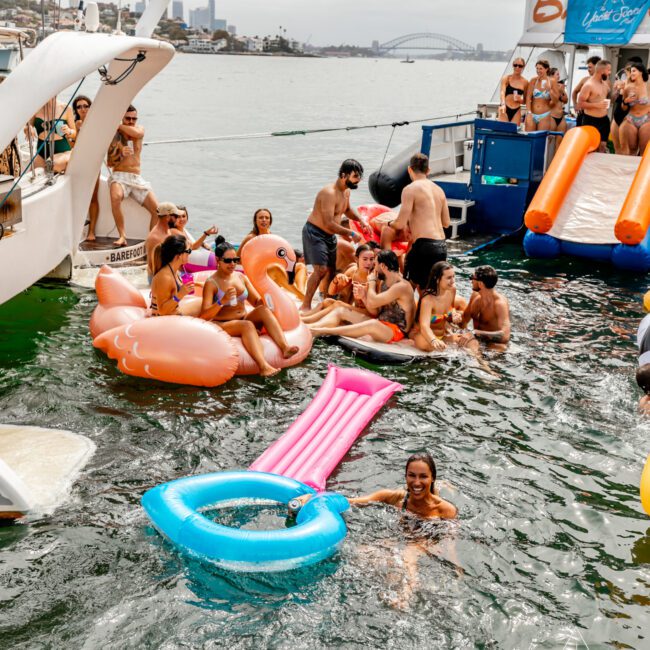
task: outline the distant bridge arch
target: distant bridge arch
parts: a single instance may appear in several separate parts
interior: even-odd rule
[[[453,51],[458,52],[476,52],[474,47],[458,39],[441,34],[431,33],[415,33],[402,36],[377,46],[377,52],[380,54],[386,54],[392,51],[407,50],[411,51],[418,50]]]

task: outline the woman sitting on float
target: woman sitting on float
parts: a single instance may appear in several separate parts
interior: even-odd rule
[[[151,285],[151,316],[162,316],[179,314],[179,304],[182,298],[194,292],[194,282],[183,284],[180,278],[179,273],[182,266],[187,263],[192,250],[189,246],[186,238],[180,235],[170,235],[159,246],[154,249],[154,261],[153,265],[154,275]]]
[[[177,204],[179,215],[177,218],[175,228],[187,239],[189,246],[192,250],[197,250],[201,247],[211,252],[211,248],[205,243],[207,237],[213,235],[217,235],[219,230],[217,226],[213,225],[209,229],[205,230],[201,236],[197,240],[185,229],[189,219],[189,215],[187,207],[184,205]]]
[[[288,359],[300,351],[297,345],[290,346],[275,315],[262,303],[262,299],[245,275],[235,272],[235,267],[240,261],[234,247],[226,241],[217,246],[215,252],[217,263],[217,271],[204,283],[200,317],[206,320],[212,320],[218,323],[223,330],[231,336],[241,337],[243,345],[258,365],[262,376],[272,376],[280,370],[269,364],[265,358],[258,330],[262,326],[280,349],[284,358]],[[247,314],[245,305],[247,301],[255,308]]]

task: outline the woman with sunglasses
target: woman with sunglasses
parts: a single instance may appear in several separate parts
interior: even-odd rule
[[[72,105],[77,133],[75,137],[75,141],[84,122],[88,114],[89,109],[93,102],[86,95],[77,95],[73,101]],[[91,242],[96,240],[95,229],[99,211],[98,193],[99,187],[99,175],[93,191],[88,211],[89,221],[87,235],[85,241]]]
[[[214,225],[207,229],[203,233],[196,241],[193,236],[185,229],[189,217],[187,207],[183,205],[177,204],[179,214],[176,220],[175,229],[179,231],[187,240],[192,250],[196,250],[202,247],[211,251],[211,249],[205,242],[206,238],[209,236],[218,234],[218,228]]]
[[[559,93],[554,79],[550,78],[548,74],[550,66],[547,60],[539,60],[536,65],[536,69],[537,77],[529,83],[527,90],[526,101],[527,112],[526,119],[526,131],[535,131],[552,130],[553,121],[551,117],[551,108],[558,101]]]
[[[187,263],[191,252],[186,239],[180,235],[169,235],[156,249],[154,253],[154,275],[151,285],[151,316],[162,316],[179,314],[179,304],[182,298],[194,291],[194,282],[183,283],[180,278],[179,273],[182,266]]]
[[[271,365],[266,361],[258,329],[264,328],[270,337],[280,349],[284,358],[288,359],[299,351],[298,346],[289,346],[282,329],[274,314],[264,305],[260,296],[244,274],[236,272],[235,267],[241,261],[233,246],[226,241],[216,246],[215,253],[217,264],[217,271],[204,283],[200,317],[206,320],[212,320],[218,323],[228,335],[241,337],[242,343],[259,367],[261,376],[269,377],[278,373],[280,369]],[[247,313],[245,306],[247,301],[255,308]]]
[[[271,234],[270,228],[273,221],[271,211],[265,208],[261,208],[256,210],[253,217],[253,228],[245,237],[238,249],[240,256],[244,246],[252,239],[258,235],[267,234]]]
[[[528,82],[522,75],[525,65],[524,59],[519,57],[513,61],[513,73],[505,76],[501,80],[500,102],[498,120],[505,122],[512,122],[518,125],[521,123],[521,107],[526,96],[528,86]]]

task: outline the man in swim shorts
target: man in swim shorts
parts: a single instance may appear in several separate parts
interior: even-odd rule
[[[107,164],[111,171],[108,181],[112,210],[119,237],[113,245],[119,247],[127,245],[124,215],[122,209],[122,201],[130,196],[137,202],[149,211],[151,216],[149,228],[153,228],[157,221],[157,201],[152,191],[150,183],[144,180],[140,174],[141,168],[140,158],[142,150],[144,134],[144,128],[137,125],[137,110],[131,104],[127,110],[109,148],[107,158]]]
[[[477,268],[471,278],[473,292],[468,304],[463,313],[461,327],[466,327],[470,320],[472,320],[473,332],[462,333],[458,343],[463,344],[469,341],[473,337],[486,342],[493,348],[504,350],[510,338],[510,318],[507,298],[494,289],[498,279],[498,274],[493,267],[486,265]]]
[[[637,344],[639,353],[638,362],[638,368],[636,374],[636,380],[639,387],[643,390],[644,394],[639,402],[639,411],[644,414],[650,415],[650,314],[646,314],[639,326],[637,334]]]
[[[429,167],[428,157],[424,154],[418,153],[411,157],[408,172],[412,182],[402,191],[400,211],[398,217],[388,224],[397,231],[410,229],[412,245],[405,262],[405,278],[423,290],[427,283],[432,267],[436,262],[447,260],[447,249],[443,228],[450,226],[449,211],[445,195],[442,189],[427,178]]]
[[[302,231],[303,247],[306,263],[313,265],[313,272],[309,277],[301,310],[305,311],[310,309],[313,296],[320,283],[325,278],[328,284],[336,269],[337,241],[336,234],[346,236],[354,241],[360,241],[361,237],[357,232],[341,225],[341,219],[343,215],[359,223],[363,232],[367,231],[367,227],[350,204],[350,189],[356,189],[363,176],[363,166],[355,160],[349,158],[341,164],[337,180],[321,189],[317,195],[313,208]]]
[[[611,128],[611,124],[608,115],[610,102],[608,98],[611,92],[611,87],[609,80],[611,73],[611,65],[609,61],[602,59],[596,65],[594,74],[585,83],[578,95],[577,107],[584,112],[581,126],[593,126],[599,131],[601,143],[599,149],[601,153],[605,152]]]
[[[594,74],[597,63],[601,60],[600,56],[595,55],[587,58],[587,66],[588,76],[581,79],[576,85],[572,92],[572,104],[575,108],[577,106],[578,96],[584,85]],[[584,115],[583,111],[579,110],[578,109],[576,117],[576,126],[582,126]]]

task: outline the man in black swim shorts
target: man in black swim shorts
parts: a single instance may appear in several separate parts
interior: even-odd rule
[[[301,310],[306,311],[310,309],[313,296],[321,281],[325,279],[327,287],[336,269],[337,234],[345,236],[354,241],[359,241],[363,238],[357,232],[342,225],[341,220],[343,215],[359,223],[362,232],[368,232],[369,228],[363,222],[350,204],[350,189],[356,189],[363,175],[363,168],[357,160],[347,159],[341,165],[337,180],[321,189],[316,197],[312,211],[302,231],[303,245],[306,263],[313,265],[313,271],[309,277]]]
[[[596,65],[594,74],[585,83],[578,95],[577,107],[583,111],[582,126],[593,126],[599,131],[601,141],[599,151],[605,153],[611,127],[609,112],[610,101],[608,98],[611,92],[609,80],[611,73],[611,65],[609,61],[602,59]]]
[[[408,172],[412,182],[402,191],[400,212],[397,218],[388,224],[395,229],[402,230],[408,226],[411,234],[412,247],[406,257],[404,277],[422,290],[426,287],[429,275],[434,264],[439,261],[446,261],[447,251],[444,229],[450,225],[449,211],[445,195],[441,188],[428,179],[429,165],[428,157],[420,152],[411,158]]]

